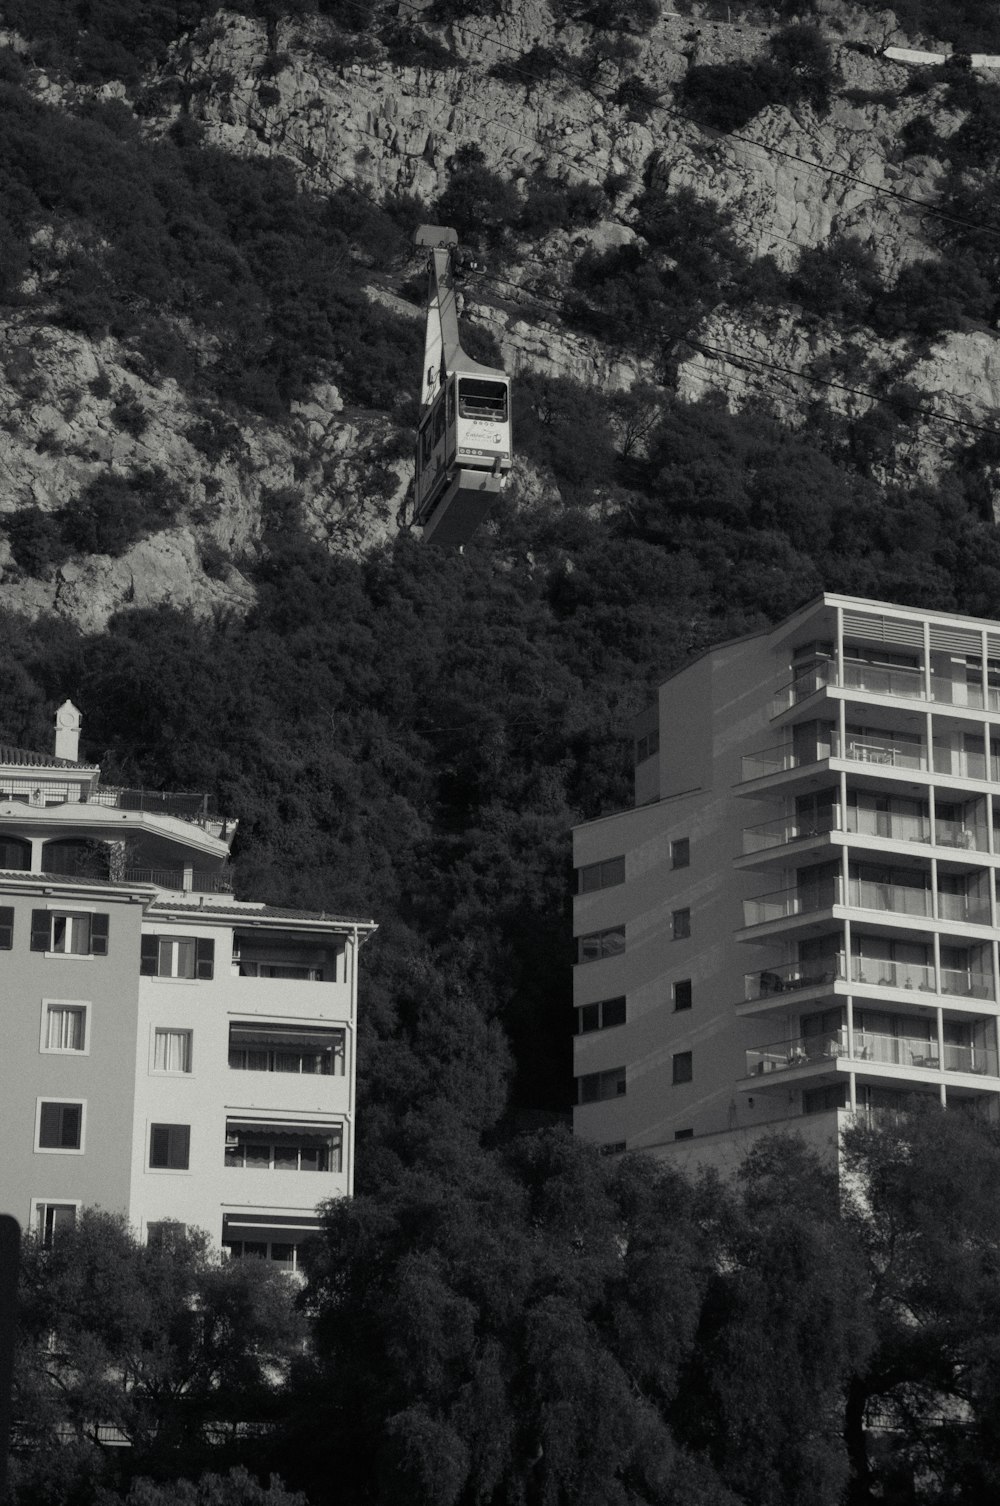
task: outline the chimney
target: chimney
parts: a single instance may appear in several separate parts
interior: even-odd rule
[[[55,757],[76,762],[79,755],[79,735],[82,722],[81,714],[68,698],[58,709],[55,718]]]

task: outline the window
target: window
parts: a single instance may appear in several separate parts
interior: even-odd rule
[[[681,838],[670,842],[671,869],[687,868],[690,863],[690,838]]]
[[[599,1148],[599,1153],[603,1156],[616,1155],[625,1152],[627,1148],[627,1141],[618,1141],[616,1142],[604,1142]]]
[[[657,727],[637,739],[635,745],[635,764],[643,763],[647,758],[654,756],[659,750],[659,732]]]
[[[222,1242],[222,1248],[231,1259],[256,1259],[269,1260],[285,1272],[293,1272],[299,1269],[300,1255],[300,1247],[298,1243],[286,1239],[280,1240],[243,1240],[224,1238]]]
[[[690,908],[683,908],[672,912],[672,939],[685,939],[690,937]]]
[[[87,1024],[88,1004],[81,1002],[72,1002],[53,1000],[43,1000],[41,1051],[48,1053],[85,1053],[87,1049]]]
[[[38,1113],[36,1149],[51,1151],[83,1151],[83,1131],[84,1105],[78,1101],[56,1100],[38,1100]]]
[[[190,1136],[190,1126],[186,1124],[151,1124],[150,1135],[149,1167],[154,1169],[187,1170],[189,1166]]]
[[[192,1030],[165,1028],[156,1028],[154,1036],[153,1071],[168,1073],[190,1073],[192,1069]]]
[[[674,1131],[674,1137],[675,1141],[688,1140],[693,1138],[694,1134],[693,1128],[685,1128]]]
[[[210,939],[144,935],[141,940],[140,975],[184,979],[211,980],[214,972],[214,941]]]
[[[343,1028],[321,1028],[283,1024],[269,1026],[231,1025],[229,1039],[229,1067],[238,1070],[344,1076],[346,1034]]]
[[[0,868],[9,871],[29,871],[31,864],[31,843],[21,839],[9,838],[0,842]]]
[[[586,1104],[626,1096],[626,1070],[624,1065],[602,1072],[584,1075],[577,1078],[577,1104]]]
[[[682,979],[675,982],[673,986],[673,1005],[675,1011],[682,1011],[692,1008],[692,979]]]
[[[693,1080],[693,1060],[691,1050],[674,1054],[672,1058],[672,1081],[674,1085],[689,1083]]]
[[[507,387],[505,382],[468,378],[461,378],[459,382],[459,415],[463,418],[482,418],[494,423],[506,422],[507,416]]]
[[[847,1084],[834,1084],[829,1086],[804,1091],[802,1097],[802,1107],[804,1115],[847,1107]]]
[[[12,949],[13,943],[13,933],[14,911],[13,907],[0,907],[0,949],[7,950]]]
[[[108,955],[109,918],[107,914],[32,910],[30,950],[63,955]]]
[[[167,1251],[176,1249],[186,1241],[186,1225],[173,1220],[163,1220],[148,1223],[147,1228],[147,1246],[152,1249],[163,1250]]]
[[[625,949],[625,924],[609,929],[579,937],[577,961],[583,963],[621,954]]]
[[[44,1248],[50,1248],[55,1240],[60,1234],[73,1228],[76,1218],[78,1205],[73,1203],[37,1202],[34,1206],[34,1225],[40,1240]]]
[[[577,1020],[577,1034],[584,1034],[596,1030],[613,1027],[625,1023],[626,1017],[626,996],[620,996],[580,1007],[576,1010]]]
[[[625,882],[625,856],[618,856],[613,858],[583,866],[577,870],[578,878],[578,893],[587,893],[621,884]]]
[[[343,1131],[338,1127],[289,1126],[285,1127],[238,1125],[227,1124],[224,1164],[228,1167],[274,1171],[341,1172]]]

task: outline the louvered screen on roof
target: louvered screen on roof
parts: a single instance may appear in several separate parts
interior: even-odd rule
[[[991,634],[987,636],[987,653],[990,658],[1000,658],[1000,637]]]
[[[930,649],[965,655],[980,655],[982,650],[981,634],[973,631],[954,628],[945,628],[932,625],[930,629]]]
[[[845,635],[862,637],[879,643],[923,646],[923,627],[920,622],[888,617],[877,614],[844,611],[843,623]]]

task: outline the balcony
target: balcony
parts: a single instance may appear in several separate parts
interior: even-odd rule
[[[906,885],[851,878],[848,884],[848,904],[852,907],[890,913],[920,916],[931,916],[931,889]]]
[[[164,889],[207,894],[233,894],[233,873],[228,869],[206,872],[138,867],[128,867],[122,871],[120,877],[115,877],[112,881],[127,883],[148,883]]]
[[[884,1065],[914,1069],[942,1070],[937,1039],[914,1035],[893,1035],[855,1029],[852,1050],[846,1027],[837,1032],[806,1037],[800,1036],[746,1051],[746,1076],[755,1077],[843,1059],[861,1065],[880,1066]],[[944,1070],[996,1077],[998,1070],[996,1049],[978,1045],[949,1044],[944,1045]]]
[[[748,1002],[827,985],[844,978],[843,958],[837,954],[826,959],[780,965],[745,974],[745,997]]]
[[[792,816],[774,819],[742,830],[742,850],[744,855],[779,847],[798,840],[824,835],[839,828],[839,809],[831,806],[828,811],[815,812],[806,817]]]
[[[839,901],[839,886],[834,879],[822,886],[814,885],[802,888],[789,888],[749,899],[743,901],[744,926],[749,927],[768,923],[830,907]]]
[[[991,925],[990,905],[988,897],[984,895],[953,893],[939,891],[937,897],[937,914],[939,919],[969,924]]]
[[[937,818],[935,822],[935,843],[940,846],[984,852],[988,851],[988,836],[985,824],[974,823]]]
[[[851,975],[852,981],[871,986],[898,989],[916,990],[933,993],[937,992],[937,983],[934,965],[874,958],[853,957]]]
[[[744,755],[741,759],[741,782],[746,782],[803,766],[808,766],[822,759],[830,756],[830,750],[801,752],[797,751],[790,745],[777,745],[752,754]]]
[[[928,761],[924,745],[919,740],[907,740],[885,736],[869,738],[847,736],[845,754],[848,760],[869,765],[910,770],[928,770]]]
[[[848,805],[846,830],[852,834],[875,837],[898,842],[916,842],[930,844],[930,814],[922,812],[912,813]]]
[[[815,666],[805,673],[798,675],[788,684],[782,687],[772,701],[770,713],[773,719],[825,686],[836,684],[836,666],[832,660]]]
[[[845,659],[843,667],[843,688],[857,690],[871,694],[912,699],[925,699],[924,669],[913,666],[885,666],[854,659]]]
[[[12,781],[6,780],[0,790],[0,796],[21,800],[29,806],[51,807],[64,804],[96,806],[123,811],[150,813],[175,817],[206,827],[216,827],[224,824],[214,811],[214,799],[206,793],[156,791],[110,786],[83,787],[80,782],[70,783]]]
[[[989,1000],[994,999],[994,982],[992,976],[985,971],[963,967],[956,968],[941,966],[941,993],[953,996]]]

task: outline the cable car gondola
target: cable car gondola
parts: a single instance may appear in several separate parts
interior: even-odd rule
[[[416,230],[415,245],[429,248],[425,348],[415,465],[414,522],[423,529],[423,540],[447,547],[460,547],[472,536],[503,486],[512,463],[510,381],[502,371],[480,364],[464,352],[459,339],[453,258],[458,239],[455,229],[422,225]]]

